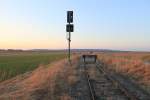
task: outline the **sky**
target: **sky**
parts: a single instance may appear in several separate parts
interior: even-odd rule
[[[65,27],[67,23],[66,20],[66,11],[70,10],[74,10],[74,31],[71,35],[71,48],[84,48],[97,49],[95,48],[102,49],[132,50],[145,51],[150,51],[150,1],[148,0],[0,0],[0,49],[9,49],[7,48],[17,49],[63,49],[67,48],[67,38],[66,40],[67,35]]]

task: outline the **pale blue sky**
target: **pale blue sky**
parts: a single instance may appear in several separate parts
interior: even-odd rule
[[[132,50],[143,50],[150,51],[150,7],[150,0],[1,0],[0,3],[0,48],[16,48],[16,49],[20,48],[24,49],[39,48],[43,48],[58,49],[67,48],[66,34],[65,30],[66,20],[66,10],[74,10],[74,18],[75,32],[72,33],[72,48],[98,48],[109,49]]]

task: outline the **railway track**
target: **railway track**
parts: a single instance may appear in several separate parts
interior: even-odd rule
[[[125,88],[121,83],[110,76],[109,73],[104,70],[101,66],[100,62],[98,61],[94,62],[96,63],[91,63],[89,64],[84,61],[86,60],[83,60],[84,71],[84,75],[85,74],[89,89],[90,96],[90,100],[150,100],[150,99],[141,99],[128,91],[129,90]]]

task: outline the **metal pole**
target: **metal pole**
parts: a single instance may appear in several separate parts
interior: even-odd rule
[[[70,35],[71,35],[69,31],[69,41],[68,39],[69,43],[69,50],[68,54],[69,53],[68,57],[69,59],[69,63],[71,60],[71,55],[70,44],[71,40]]]
[[[70,63],[71,61],[71,52],[70,48],[71,36],[71,32],[69,32],[69,36],[68,43],[69,41],[68,48],[68,59]],[[69,24],[70,26],[70,23]]]

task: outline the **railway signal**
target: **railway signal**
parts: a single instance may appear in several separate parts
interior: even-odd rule
[[[66,32],[73,32],[74,31],[74,27],[73,24],[67,24],[66,27]]]
[[[67,23],[73,23],[73,11],[67,11]]]
[[[68,24],[66,26],[66,32],[68,32],[68,34],[69,34],[67,39],[68,41],[68,61],[71,62],[71,56],[70,58],[71,54],[70,46],[71,38],[71,32],[75,31],[74,30],[74,25],[70,23],[73,23],[73,11],[67,11],[67,22]]]

